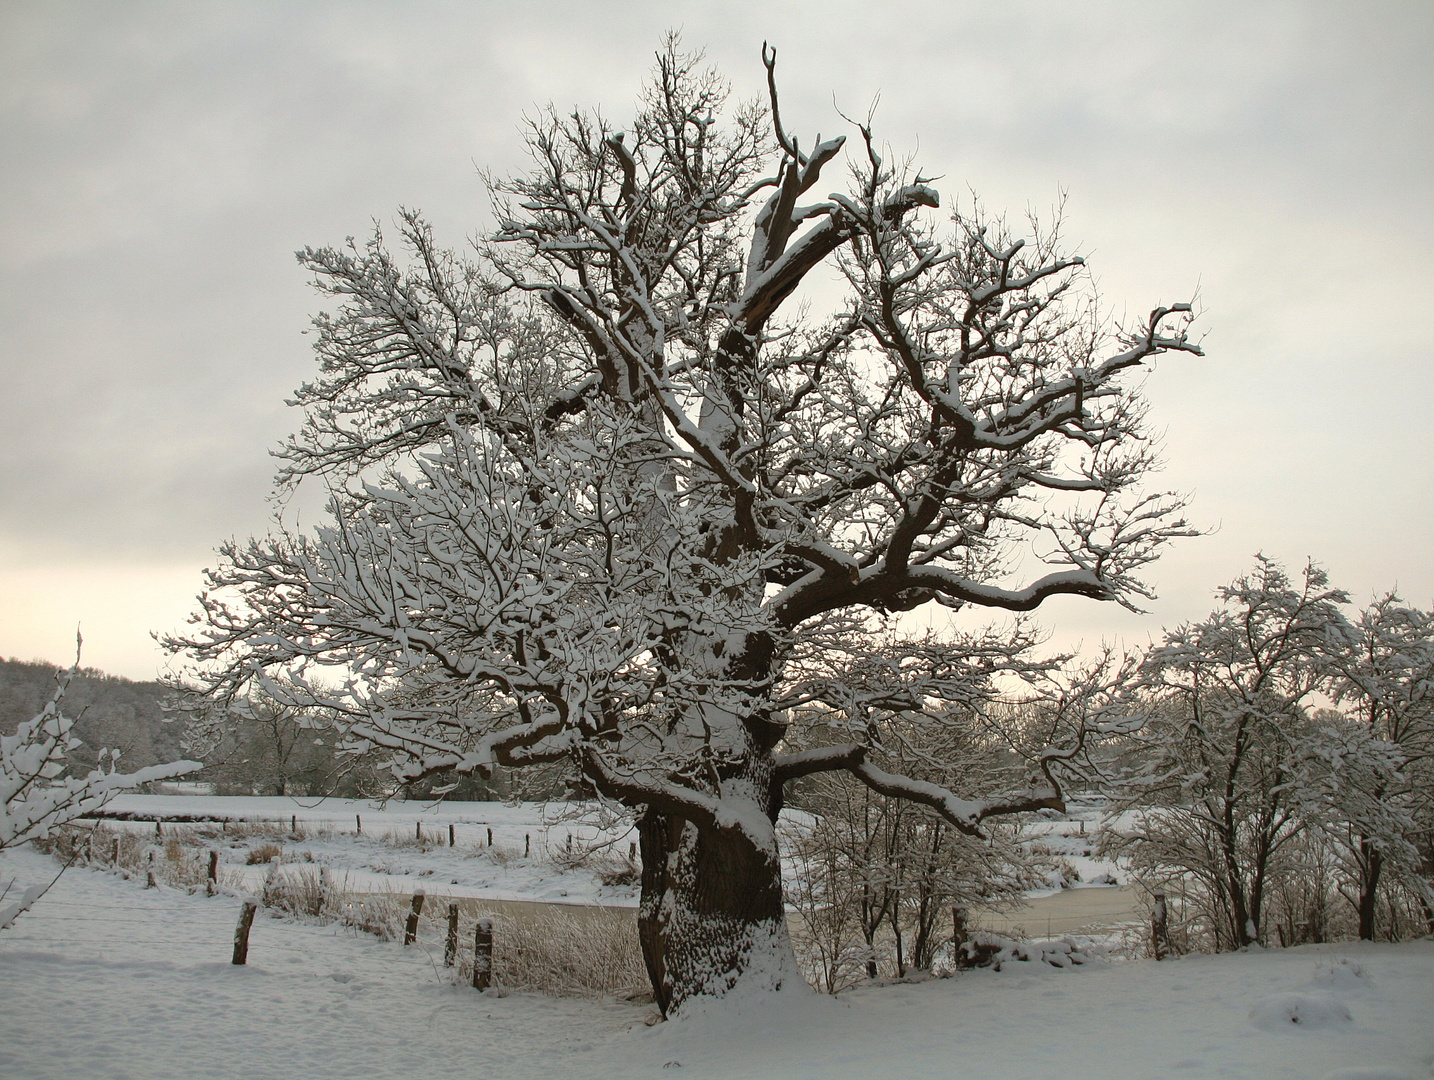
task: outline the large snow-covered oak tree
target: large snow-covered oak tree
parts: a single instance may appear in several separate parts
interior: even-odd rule
[[[566,760],[592,792],[630,808],[638,820],[643,868],[639,937],[661,1007],[740,986],[769,989],[798,981],[784,922],[775,822],[788,780],[843,769],[881,793],[917,800],[972,835],[992,816],[1061,804],[1058,769],[1079,740],[1038,752],[1017,788],[975,799],[883,769],[880,717],[902,711],[937,723],[941,704],[980,705],[999,674],[1042,676],[1028,629],[908,641],[879,631],[895,615],[929,604],[1026,612],[1063,593],[1128,604],[1148,594],[1138,575],[1170,537],[1187,533],[1177,498],[1141,490],[1154,462],[1133,380],[1161,352],[1194,352],[1186,303],[1157,307],[1138,325],[1110,326],[1098,312],[1084,265],[1035,222],[1024,241],[973,206],[945,212],[932,182],[893,162],[863,123],[845,137],[799,141],[780,120],[772,52],[764,49],[771,103],[728,107],[726,84],[670,42],[623,131],[595,113],[543,114],[528,123],[530,171],[489,181],[499,226],[465,258],[441,248],[419,215],[403,213],[399,255],[381,239],[300,253],[336,310],[316,319],[320,375],[296,393],[304,425],[282,449],[281,486],[316,476],[331,487],[330,522],[304,536],[286,532],[223,548],[192,633],[169,642],[195,659],[198,687],[231,701],[280,670],[317,703],[344,717],[355,745],[385,748],[401,778]],[[799,287],[839,278],[845,291],[835,304],[796,303]]]

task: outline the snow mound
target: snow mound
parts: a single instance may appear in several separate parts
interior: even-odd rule
[[[1340,990],[1361,989],[1370,985],[1369,972],[1360,963],[1346,957],[1337,957],[1320,963],[1312,982],[1314,986]]]
[[[1286,1030],[1293,1027],[1316,1028],[1352,1021],[1350,1010],[1344,1002],[1328,993],[1316,991],[1311,993],[1281,993],[1262,998],[1251,1008],[1249,1016],[1252,1024],[1267,1031]]]
[[[991,967],[997,971],[1013,963],[1043,964],[1060,968],[1097,963],[1103,959],[1104,948],[1087,938],[1067,936],[1058,940],[1023,942],[990,933],[981,932],[972,935],[962,946],[958,963],[964,967]]]
[[[1374,1066],[1372,1067],[1357,1067],[1340,1069],[1326,1075],[1323,1080],[1413,1080],[1412,1074],[1401,1069],[1387,1066]]]

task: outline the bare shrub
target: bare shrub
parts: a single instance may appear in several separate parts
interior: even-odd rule
[[[611,887],[634,886],[640,882],[641,868],[635,860],[609,854],[593,861],[593,870],[603,885]]]
[[[334,901],[331,910],[345,925],[387,941],[399,939],[407,907],[401,898],[392,894],[373,894],[341,893]]]
[[[484,850],[484,854],[497,865],[505,868],[515,863],[522,861],[524,857],[519,849],[496,845]]]
[[[192,838],[183,830],[172,830],[159,844],[140,834],[101,823],[90,825],[69,824],[53,831],[47,839],[33,841],[37,850],[53,856],[63,863],[109,868],[126,877],[143,877],[153,871],[157,884],[191,890],[204,885],[207,880],[207,864],[202,853],[191,848]]]

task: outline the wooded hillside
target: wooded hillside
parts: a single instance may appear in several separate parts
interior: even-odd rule
[[[126,771],[185,757],[180,745],[185,726],[182,719],[168,720],[161,705],[166,689],[156,681],[139,682],[82,667],[70,684],[63,703],[66,714],[76,717],[75,733],[86,744],[74,752],[74,758],[87,765],[93,765],[101,748],[120,748],[122,766]],[[9,734],[21,723],[36,716],[54,692],[60,667],[43,661],[26,661],[0,658],[0,729]]]

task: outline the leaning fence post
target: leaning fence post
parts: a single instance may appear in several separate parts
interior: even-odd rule
[[[214,895],[216,889],[217,881],[218,851],[214,849],[210,849],[208,856],[207,883],[207,891],[210,896]]]
[[[476,922],[473,973],[473,985],[476,990],[482,991],[487,989],[491,980],[492,969],[493,927],[492,920],[488,918],[481,918]]]
[[[1152,913],[1152,949],[1154,957],[1157,961],[1162,960],[1167,954],[1169,950],[1168,919],[1166,896],[1165,892],[1154,892],[1154,907]]]
[[[245,965],[247,958],[249,936],[257,907],[256,901],[246,900],[243,905],[235,934],[232,965]]]
[[[420,890],[414,893],[411,903],[411,909],[406,921],[404,939],[404,946],[412,945],[415,941],[419,919],[425,896],[424,891]]]
[[[455,966],[458,946],[458,931],[459,911],[457,902],[450,902],[448,906],[448,912],[447,933],[444,957],[444,966],[450,967]]]

